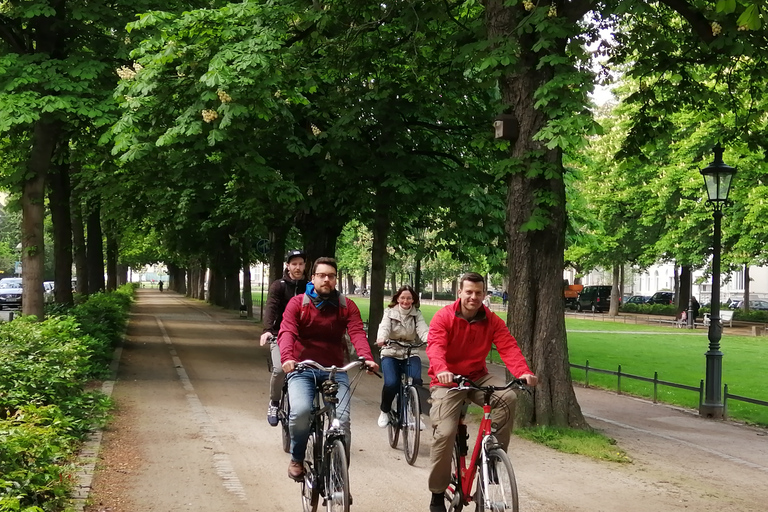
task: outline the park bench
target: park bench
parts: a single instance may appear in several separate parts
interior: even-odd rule
[[[722,325],[728,325],[728,327],[733,327],[732,322],[733,322],[733,318],[735,311],[731,310],[725,310],[720,312],[720,321]],[[703,324],[707,327],[711,322],[709,313],[704,313],[704,317]]]

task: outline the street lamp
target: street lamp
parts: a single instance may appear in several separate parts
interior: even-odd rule
[[[736,170],[722,161],[723,150],[719,143],[714,148],[714,161],[700,171],[704,179],[708,196],[708,202],[713,205],[714,230],[713,238],[712,283],[710,322],[708,333],[709,349],[706,353],[705,393],[703,402],[700,407],[700,415],[715,418],[722,418],[724,407],[722,395],[722,353],[720,349],[720,341],[722,333],[722,326],[720,320],[720,277],[721,227],[722,209],[727,201],[731,182]]]

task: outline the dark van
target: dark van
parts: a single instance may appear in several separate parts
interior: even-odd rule
[[[585,286],[579,294],[577,301],[577,311],[583,311],[588,310],[594,312],[608,311],[610,308],[612,285],[598,285],[596,286]]]

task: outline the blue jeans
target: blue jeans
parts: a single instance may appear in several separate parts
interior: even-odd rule
[[[398,359],[391,357],[383,357],[381,361],[381,369],[384,379],[380,409],[383,412],[389,412],[394,398],[398,394],[400,387],[400,375],[408,371],[408,375],[413,378],[413,385],[422,385],[421,372],[421,359],[417,356],[411,356],[410,360]]]
[[[292,371],[288,376],[288,390],[290,403],[289,430],[291,438],[290,452],[294,461],[300,462],[304,460],[312,420],[311,413],[317,388],[323,381],[327,380],[329,373],[314,369],[309,369],[300,373]],[[345,432],[345,437],[347,453],[349,453],[351,441],[350,402],[351,396],[348,377],[346,373],[337,373],[338,392],[337,397],[339,401],[336,408],[337,416]]]

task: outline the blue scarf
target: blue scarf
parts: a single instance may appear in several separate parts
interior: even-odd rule
[[[305,292],[310,298],[317,309],[320,310],[327,306],[339,308],[338,294],[334,289],[330,296],[321,297],[315,289],[314,285],[311,281],[307,283]]]

